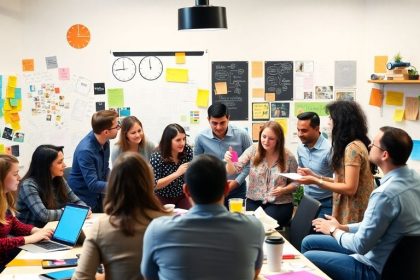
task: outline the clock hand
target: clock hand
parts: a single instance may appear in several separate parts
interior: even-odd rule
[[[149,57],[149,65],[150,71],[152,69],[151,65],[151,61]]]

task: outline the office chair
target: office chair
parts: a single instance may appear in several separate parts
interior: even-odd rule
[[[392,251],[387,260],[384,266],[382,273],[382,280],[398,279],[411,280],[416,280],[420,279],[420,235],[407,235],[402,238],[395,247]]]
[[[321,203],[311,197],[304,195],[298,206],[295,214],[291,222],[290,229],[290,242],[294,247],[300,251],[302,239],[306,236],[311,232],[312,224],[312,220],[316,218],[320,210]]]
[[[67,181],[72,167],[66,167],[64,170],[64,174],[63,176],[66,181]]]

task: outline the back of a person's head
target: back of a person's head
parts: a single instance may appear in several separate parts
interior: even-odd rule
[[[116,111],[112,110],[102,110],[93,114],[91,119],[91,123],[92,129],[95,134],[99,134],[103,131],[112,127],[114,119],[118,117],[118,113]]]
[[[399,166],[405,165],[411,153],[413,147],[413,143],[412,139],[407,132],[399,128],[393,127],[386,126],[379,128],[383,133],[382,137],[380,141],[380,147],[387,151],[391,159],[391,161],[394,165]]]
[[[228,109],[226,105],[222,103],[213,103],[208,109],[208,118],[218,118],[225,117],[223,116],[229,117],[229,114]]]
[[[312,128],[316,128],[316,127],[320,126],[320,119],[318,114],[314,112],[304,112],[297,115],[298,120],[310,120],[310,125]]]
[[[196,204],[210,204],[219,201],[223,196],[227,179],[225,165],[221,160],[211,155],[199,155],[190,163],[185,175],[185,182],[188,187],[190,195]]]

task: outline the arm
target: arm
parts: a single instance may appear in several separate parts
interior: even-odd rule
[[[87,206],[86,203],[85,203],[81,200],[80,199],[72,190],[64,179],[65,187],[66,185],[66,190],[68,198],[68,202],[80,205]],[[61,213],[60,216],[61,218]]]
[[[90,192],[97,193],[104,193],[106,185],[106,181],[103,181],[98,178],[98,172],[95,165],[96,158],[92,151],[84,150],[83,153],[79,154],[78,161],[81,172],[85,182]]]
[[[150,162],[153,168],[155,179],[156,188],[161,189],[167,186],[173,181],[184,174],[188,166],[188,163],[181,164],[178,169],[174,172],[167,176],[163,177],[163,170],[166,164],[167,163],[164,163],[162,158],[159,152],[153,153]]]
[[[251,146],[244,151],[240,157],[239,156],[238,162],[234,163],[231,160],[231,152],[230,154],[231,147],[225,154],[224,159],[226,162],[226,167],[227,173],[231,175],[234,174],[240,173],[250,162],[255,153],[255,147]]]
[[[248,163],[243,169],[239,175],[235,178],[235,180],[238,184],[238,186],[245,182],[246,177],[249,175],[250,167],[250,166]],[[252,141],[248,134],[247,133],[243,133],[241,137],[242,141],[242,151],[246,151],[248,148],[252,146]]]
[[[159,278],[158,274],[159,268],[157,264],[154,259],[154,241],[158,239],[155,235],[159,234],[154,232],[154,223],[156,220],[150,223],[145,232],[143,240],[143,245],[142,260],[140,265],[141,273],[145,279],[154,280]]]
[[[201,135],[198,135],[195,140],[194,146],[194,150],[193,152],[194,156],[196,156],[204,153],[204,150],[201,143],[200,136]]]

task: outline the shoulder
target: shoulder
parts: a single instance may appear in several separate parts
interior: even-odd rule
[[[213,137],[212,132],[213,131],[209,128],[207,128],[203,130],[198,133],[195,139],[196,142],[202,140],[202,138],[211,138]]]
[[[116,142],[113,146],[112,151],[113,154],[117,154],[121,153],[121,146],[117,143]]]
[[[37,182],[32,178],[28,178],[24,180],[23,180],[21,184],[21,188],[34,188],[39,189],[39,186]]]

